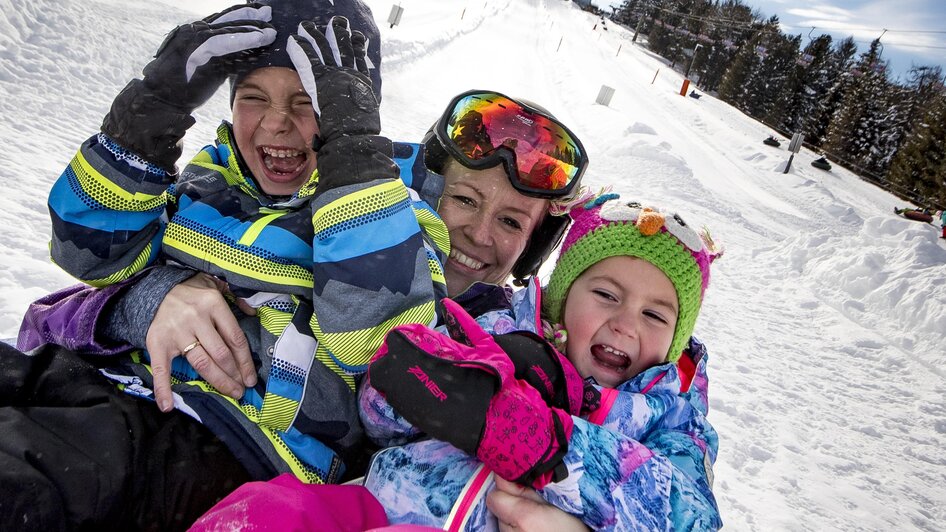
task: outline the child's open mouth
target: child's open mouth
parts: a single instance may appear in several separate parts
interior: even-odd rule
[[[615,371],[622,372],[628,368],[632,362],[630,355],[621,351],[617,350],[610,346],[597,344],[592,346],[591,352],[596,362],[606,367]]]
[[[267,177],[278,182],[291,181],[296,178],[305,165],[307,157],[305,152],[300,150],[263,146],[258,148],[259,154],[267,173]]]

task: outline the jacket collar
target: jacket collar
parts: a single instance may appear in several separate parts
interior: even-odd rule
[[[274,208],[292,209],[300,207],[308,202],[315,191],[318,180],[318,171],[314,171],[305,184],[295,193],[287,198],[276,199],[264,193],[260,188],[248,168],[237,145],[234,137],[231,123],[224,121],[217,128],[216,150],[220,159],[225,160],[221,172],[230,185],[239,186],[245,193],[258,200],[261,205]]]

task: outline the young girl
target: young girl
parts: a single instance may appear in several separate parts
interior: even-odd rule
[[[529,333],[500,334],[515,330],[541,332],[536,310],[541,302],[537,285],[518,293],[513,313],[490,314],[474,321],[448,299],[444,303],[454,317],[450,338],[415,325],[396,328],[369,367],[369,380],[361,389],[359,401],[366,432],[384,449],[374,456],[364,484],[382,504],[391,522],[441,527],[451,530],[495,529],[497,524],[486,508],[483,496],[492,488],[490,470],[504,478],[535,487],[548,502],[576,516],[593,529],[715,529],[722,526],[710,483],[719,440],[707,420],[705,354],[701,344],[690,338],[709,279],[709,265],[720,253],[706,235],[697,233],[677,215],[622,202],[613,193],[571,210],[574,221],[546,290],[543,313],[554,326],[545,329],[564,349],[567,360]],[[582,377],[600,391],[600,400],[582,388]],[[419,439],[423,432],[436,439]]]

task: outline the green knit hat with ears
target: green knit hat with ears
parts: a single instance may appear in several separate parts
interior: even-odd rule
[[[574,221],[563,242],[560,254],[547,286],[543,303],[546,315],[554,322],[561,323],[566,297],[572,284],[586,269],[607,258],[617,256],[630,256],[646,260],[662,271],[671,281],[676,291],[679,309],[672,342],[666,359],[676,363],[688,345],[710,277],[710,263],[722,254],[705,231],[701,233],[688,226],[679,215],[644,206],[636,202],[621,202],[617,194],[606,194],[572,209],[569,214]]]

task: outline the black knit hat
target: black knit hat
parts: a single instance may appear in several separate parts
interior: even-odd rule
[[[319,30],[324,28],[333,16],[343,16],[347,18],[351,29],[359,31],[368,38],[367,56],[372,65],[370,73],[373,90],[379,102],[381,98],[381,72],[380,35],[370,8],[360,0],[256,0],[256,2],[247,2],[271,6],[272,10],[272,24],[278,32],[274,43],[268,49],[244,64],[241,70],[230,78],[230,100],[232,105],[236,87],[243,77],[256,69],[273,66],[294,68],[286,50],[287,39],[296,32],[300,23],[309,20],[314,21]]]

